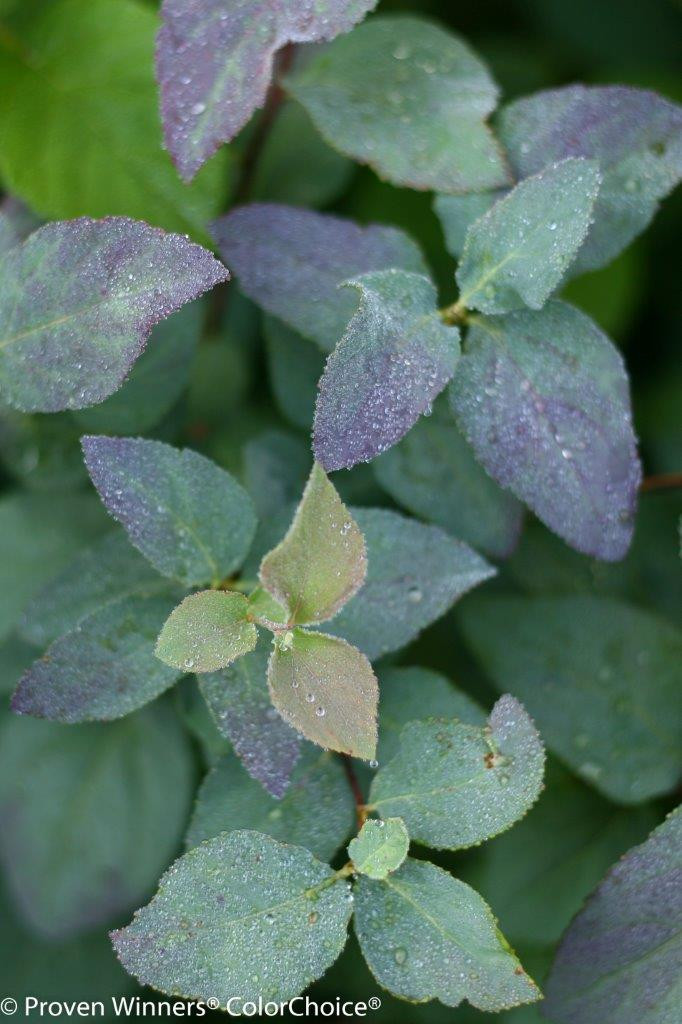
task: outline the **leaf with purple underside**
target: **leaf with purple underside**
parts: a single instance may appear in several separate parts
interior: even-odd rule
[[[515,173],[521,179],[539,172],[549,164],[572,156],[599,159],[603,180],[593,214],[593,224],[570,272],[575,273],[605,266],[646,227],[653,217],[660,201],[676,186],[682,175],[682,109],[651,91],[621,86],[572,86],[541,92],[514,102],[501,111],[497,127]]]
[[[161,92],[161,108],[165,142],[183,178],[189,180],[222,143],[234,137],[263,103],[272,77],[274,56],[287,42],[312,42],[331,39],[340,33],[348,31],[374,7],[376,0],[233,0],[164,0],[162,7],[162,25],[157,38],[156,65]]]
[[[220,732],[229,739],[248,772],[275,798],[280,799],[288,788],[291,773],[298,760],[300,749],[300,737],[280,716],[270,700],[267,684],[267,670],[271,644],[264,634],[255,650],[220,672],[208,674],[199,678],[199,687]]]
[[[256,527],[256,520],[251,499],[231,475],[203,456],[188,449],[180,450],[158,441],[141,439],[86,436],[82,441],[88,471],[107,509],[125,528],[132,542],[160,573],[192,586],[211,582],[217,585],[241,565],[250,547]]]
[[[268,312],[275,315],[301,334],[315,341],[326,351],[331,351],[344,332],[358,305],[359,296],[355,290],[338,287],[345,281],[366,273],[394,268],[427,275],[428,270],[417,245],[404,233],[394,228],[377,225],[361,227],[349,220],[330,215],[278,204],[252,204],[236,210],[214,223],[212,233],[222,254],[229,254],[229,262],[244,293]]]
[[[360,293],[360,304],[343,337],[328,360],[321,382],[316,408],[313,442],[316,457],[328,471],[351,467],[361,461],[369,461],[401,439],[451,379],[459,354],[459,330],[443,323],[438,312],[436,288],[427,277],[394,269],[365,275],[346,283]]]
[[[547,982],[544,1015],[556,1024],[670,1024],[677,1019],[682,999],[681,945],[682,915],[682,812],[679,807],[654,831],[646,842],[630,850],[610,871],[569,926],[561,942]]]
[[[500,484],[526,503],[550,528],[577,550],[611,562],[623,558],[630,544],[641,473],[631,415],[628,380],[622,358],[610,341],[586,315],[565,303],[551,300],[542,311],[523,310],[498,317],[476,317],[449,394],[459,425],[486,470]]]
[[[119,387],[144,348],[154,325],[189,301],[228,277],[228,271],[206,250],[179,235],[171,234],[127,218],[112,217],[97,221],[87,218],[47,224],[3,256],[0,266],[0,396],[10,404],[22,410],[47,412],[81,408],[101,402]]]

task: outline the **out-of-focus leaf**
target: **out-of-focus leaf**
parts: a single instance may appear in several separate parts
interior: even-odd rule
[[[37,652],[35,648],[24,642],[18,635],[12,634],[0,644],[0,694],[7,694],[13,691],[21,676],[35,658]]]
[[[0,809],[4,823],[0,841],[0,856],[12,896],[33,929],[41,934],[54,937],[73,935],[116,918],[145,896],[177,846],[191,800],[193,781],[193,762],[186,735],[166,705],[157,705],[115,723],[66,727],[29,718],[11,718],[4,724],[0,749]]]
[[[307,432],[311,431],[317,397],[317,385],[324,371],[325,358],[318,346],[274,317],[266,316],[264,322],[264,330],[266,341],[270,383],[274,397],[283,415],[294,425],[303,429]]]
[[[322,860],[330,860],[351,833],[355,823],[355,803],[339,757],[304,743],[300,759],[293,771],[288,789],[281,799],[276,799],[246,774],[236,757],[230,754],[221,759],[206,778],[199,791],[187,838],[187,846],[194,846],[223,832],[238,829],[248,829],[267,834],[280,841],[302,846]]]
[[[445,396],[436,399],[431,416],[420,419],[400,443],[377,460],[373,468],[379,483],[394,499],[414,514],[442,527],[453,535],[494,557],[502,558],[508,556],[515,546],[521,529],[522,507],[513,495],[500,489],[475,459],[472,451],[457,427]]]
[[[548,746],[587,782],[620,803],[638,803],[672,789],[679,780],[682,764],[679,736],[682,728],[682,706],[679,700],[682,666],[682,636],[670,623],[629,605],[590,594],[541,598],[480,596],[472,599],[459,613],[465,636],[498,689],[512,691],[531,711]]]
[[[248,602],[244,594],[219,590],[205,590],[187,596],[172,612],[163,625],[155,649],[156,657],[166,664],[180,670],[199,672],[214,672],[255,648],[257,640],[257,631],[250,616]]]
[[[44,586],[29,603],[24,611],[19,627],[22,636],[35,646],[44,646],[71,631],[85,618],[102,607],[125,598],[148,596],[170,589],[166,578],[160,576],[132,546],[123,532],[118,530],[108,534],[89,547],[79,552],[73,560]]]
[[[591,86],[573,85],[535,94],[512,103],[501,111],[497,126],[514,171],[521,178],[537,173],[549,164],[567,157],[585,157],[599,160],[603,179],[589,232],[572,269],[573,273],[600,267],[609,262],[649,224],[661,200],[674,188],[682,174],[682,109],[650,91],[621,86]]]
[[[484,120],[496,107],[498,90],[484,65],[461,39],[426,21],[413,17],[375,18],[332,45],[325,52],[285,78],[286,88],[303,104],[327,142],[362,163],[371,165],[383,179],[412,188],[450,192],[482,191],[507,184],[510,178],[501,151]]]
[[[107,509],[125,528],[132,542],[159,572],[191,586],[209,582],[218,583],[239,567],[248,552],[255,531],[256,521],[251,499],[233,477],[206,458],[188,449],[179,450],[158,441],[130,438],[110,438],[103,436],[85,436],[82,442],[88,471]]]
[[[210,767],[231,750],[231,743],[219,730],[199,689],[196,678],[192,676],[185,676],[172,691],[175,709],[186,727],[201,747],[202,759],[206,766]]]
[[[256,511],[260,519],[266,519],[297,501],[310,475],[312,458],[309,444],[299,437],[279,430],[269,430],[254,438],[244,446],[244,477],[246,487],[254,501]]]
[[[291,526],[285,537],[263,560],[260,570],[261,584],[288,610],[290,623],[318,623],[330,618],[356,593],[364,581],[367,567],[364,538],[353,518],[319,464],[315,463]]]
[[[409,837],[403,821],[399,818],[389,818],[385,820],[369,819],[364,823],[360,832],[349,844],[348,852],[354,866],[359,873],[374,879],[384,879],[392,872],[398,869],[406,858],[409,846]]]
[[[476,317],[449,394],[460,427],[490,476],[525,502],[556,533],[578,550],[610,562],[624,558],[632,538],[635,507],[641,474],[632,422],[627,377],[620,354],[594,323],[576,308],[553,300],[541,311],[517,311],[498,318]]]
[[[190,181],[202,165],[223,143],[232,139],[263,103],[271,80],[275,53],[288,42],[312,42],[331,39],[348,30],[376,5],[376,0],[248,0],[234,0],[227,9],[223,0],[164,0],[162,7],[162,25],[157,38],[156,65],[161,92],[161,109],[166,145],[184,179]]]
[[[488,192],[459,195],[437,195],[434,201],[434,210],[440,221],[444,233],[446,246],[451,255],[458,260],[461,258],[468,229],[471,225],[485,214],[497,200],[507,194],[506,190],[501,189]]]
[[[496,1011],[540,999],[540,991],[525,971],[499,931],[494,916],[482,897],[467,885],[433,864],[408,858],[401,868],[380,882],[360,875],[355,886],[355,926],[362,951],[376,979],[397,996],[419,1004],[436,998],[448,1006],[457,1006],[465,999],[478,1009]]]
[[[682,928],[682,871],[680,860],[682,837],[682,812],[678,808],[654,831],[646,842],[634,848],[614,866],[570,925],[562,941],[547,983],[546,1018],[559,1024],[672,1024],[678,1015],[682,996],[682,977],[680,971],[680,932]]]
[[[307,738],[321,746],[368,760],[373,758],[376,751],[378,686],[369,661],[354,647],[338,637],[297,629],[286,633],[275,641],[268,669],[268,680],[272,701],[284,719]]]
[[[428,272],[418,247],[407,235],[397,229],[376,225],[361,227],[349,220],[285,205],[260,203],[240,208],[214,223],[212,234],[245,294],[264,309],[328,351],[333,349],[357,308],[359,296],[356,290],[338,288],[343,282],[369,272],[394,268],[424,274]]]
[[[0,460],[4,468],[24,486],[37,491],[63,491],[80,486],[87,478],[79,443],[81,432],[71,412],[44,414],[25,414],[0,400]]]
[[[113,944],[124,967],[144,984],[193,999],[217,998],[222,1008],[237,991],[243,1000],[286,1001],[296,996],[331,965],[345,946],[347,925],[352,909],[346,882],[335,880],[332,870],[301,847],[285,845],[265,835],[248,831],[235,831],[218,836],[184,854],[161,880],[159,891],[150,904],[140,910],[128,927],[112,933]]]
[[[468,546],[452,538],[436,527],[420,523],[389,510],[356,508],[351,511],[365,539],[367,554],[367,576],[363,586],[325,629],[344,638],[364,652],[372,660],[407,645],[427,626],[442,615],[461,595],[496,574],[494,568]]]
[[[22,677],[12,699],[12,709],[17,713],[69,723],[119,718],[151,701],[177,681],[181,673],[161,663],[154,655],[154,645],[158,632],[176,601],[177,596],[128,597],[104,606],[82,621],[70,632],[56,640]]]
[[[91,495],[73,494],[28,494],[14,492],[0,498],[0,638],[5,637],[19,621],[28,601],[85,546],[107,531],[110,525],[101,508]]]
[[[116,391],[143,350],[152,327],[175,310],[228,277],[228,272],[208,251],[178,235],[167,234],[144,223],[121,217],[94,221],[88,218],[45,225],[3,258],[0,279],[0,391],[7,402],[25,411],[53,412],[96,404]]]
[[[281,798],[287,790],[292,770],[299,756],[300,739],[297,733],[286,724],[272,705],[267,687],[267,670],[270,647],[267,637],[263,634],[254,650],[223,671],[203,676],[199,681],[200,690],[221,733],[230,739],[246,770],[275,798]]]
[[[461,260],[456,276],[461,292],[460,301],[463,306],[478,309],[489,314],[499,314],[527,306],[539,310],[561,281],[587,234],[601,179],[597,161],[578,158],[560,161],[524,180],[468,228]]]
[[[471,726],[458,720],[436,719],[409,722],[400,733],[400,747],[395,757],[379,770],[371,785],[369,809],[384,817],[398,815],[403,818],[412,839],[437,848],[459,849],[477,844],[504,831],[525,814],[537,799],[542,787],[545,751],[532,721],[516,699],[506,694],[495,705],[485,727]]]
[[[359,306],[342,338],[327,362],[317,402],[313,438],[315,457],[329,470],[348,468],[362,461],[369,461],[401,439],[423,413],[430,410],[432,402],[452,377],[459,354],[459,331],[443,323],[438,312],[436,288],[427,277],[394,269],[365,275],[347,282],[360,294]]]
[[[168,229],[204,236],[207,221],[219,211],[225,191],[227,160],[218,157],[190,188],[180,181],[170,159],[162,147],[157,94],[153,73],[153,55],[157,16],[151,8],[133,0],[56,0],[19,5],[6,26],[15,44],[3,48],[0,58],[0,173],[8,187],[40,213],[51,218],[116,215],[139,217]]]

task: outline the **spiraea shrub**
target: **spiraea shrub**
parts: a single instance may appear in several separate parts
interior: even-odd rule
[[[682,174],[682,110],[633,67],[614,85],[583,38],[601,39],[606,53],[631,53],[614,23],[631,19],[639,49],[665,79],[676,18],[666,5],[528,5],[522,32],[504,8],[499,33],[454,4],[360,0],[171,0],[0,1],[0,296],[0,663],[6,700],[0,723],[0,842],[6,947],[2,992],[62,1000],[160,994],[231,1012],[248,1003],[285,1004],[299,996],[354,1002],[381,994],[375,1020],[483,1022],[495,1013],[516,1024],[675,1024],[682,1004],[682,817],[675,807],[682,767],[679,523],[679,366],[672,354],[679,207],[656,214]],[[547,53],[561,40],[564,64],[552,71]],[[563,84],[571,67],[587,68],[584,82]],[[480,47],[460,35],[460,13]]]

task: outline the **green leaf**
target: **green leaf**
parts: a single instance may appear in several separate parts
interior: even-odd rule
[[[516,699],[506,694],[496,703],[485,727],[470,726],[457,720],[436,719],[409,722],[400,733],[400,747],[395,757],[376,774],[371,787],[369,809],[384,817],[398,815],[403,818],[412,839],[436,848],[459,849],[475,845],[504,831],[525,814],[537,799],[542,787],[544,751],[532,721]]]
[[[91,495],[71,494],[23,494],[15,491],[0,498],[0,639],[6,636],[19,621],[29,600],[86,545],[105,532],[111,526]]]
[[[257,832],[237,831],[223,834],[195,848],[178,860],[161,880],[159,891],[150,904],[140,910],[127,928],[111,933],[114,946],[124,967],[143,983],[168,993],[194,999],[218,998],[222,1009],[236,993],[244,1000],[287,1001],[300,993],[335,961],[345,944],[347,924],[352,910],[347,884],[339,881],[330,869],[301,847],[285,845]]]
[[[162,664],[154,656],[154,642],[160,628],[178,597],[171,595],[146,597],[129,597],[103,607],[79,623],[73,631],[56,640],[22,677],[10,704],[15,712],[68,723],[119,718],[151,701],[177,681],[181,673]]]
[[[7,188],[47,218],[118,215],[144,218],[163,227],[203,238],[207,221],[221,209],[228,160],[218,157],[189,188],[178,177],[168,154],[162,148],[157,92],[152,70],[157,14],[147,6],[131,0],[56,0],[48,3],[20,4],[16,14],[7,19],[6,28],[15,44],[0,51],[0,173]]]
[[[411,17],[383,17],[365,23],[348,36],[337,39],[325,52],[285,78],[285,87],[302,103],[325,139],[342,152],[374,168],[381,177],[399,186],[447,192],[482,191],[507,184],[510,178],[500,151],[484,120],[495,108],[498,90],[484,65],[461,39],[424,20]]]
[[[194,846],[223,832],[238,829],[250,829],[308,849],[321,860],[330,861],[355,827],[355,803],[339,757],[304,743],[300,759],[293,770],[289,786],[281,799],[275,799],[246,773],[236,757],[230,754],[222,758],[205,779],[199,791],[187,838],[187,846]]]
[[[255,648],[257,640],[257,630],[250,617],[248,601],[243,594],[218,590],[207,590],[189,595],[172,612],[161,629],[155,649],[156,657],[166,664],[185,671],[212,672],[229,664],[237,658]]]
[[[432,402],[452,377],[459,354],[459,330],[443,323],[437,308],[437,292],[429,277],[395,269],[362,275],[345,283],[360,293],[359,307],[327,363],[319,387],[313,434],[313,448],[317,459],[329,471],[369,461],[401,439],[422,414],[430,410]]]
[[[256,520],[251,500],[235,479],[208,459],[188,449],[179,450],[157,441],[129,438],[86,436],[82,440],[87,468],[107,509],[125,528],[132,542],[159,572],[190,586],[211,582],[217,585],[241,565],[250,547],[255,530]]]
[[[409,835],[401,818],[389,818],[385,820],[369,819],[364,823],[360,832],[349,844],[348,852],[355,868],[359,873],[374,879],[384,879],[392,872],[398,869],[406,858],[409,846]]]
[[[0,841],[0,854],[9,889],[31,927],[40,934],[55,937],[71,935],[114,920],[144,897],[176,849],[189,808],[193,789],[193,757],[184,731],[166,704],[158,704],[116,723],[63,726],[28,718],[11,717],[4,725],[0,745],[0,812],[4,823]]]
[[[547,983],[546,1017],[559,1024],[672,1024],[677,1019],[682,998],[682,976],[680,972],[680,935],[682,928],[682,909],[680,905],[680,850],[682,842],[682,812],[679,807],[654,831],[646,842],[633,849],[614,866],[570,925],[562,940]]]
[[[497,200],[507,194],[507,190],[501,189],[488,192],[457,195],[437,195],[434,200],[434,210],[441,223],[447,249],[458,262],[461,258],[468,229],[471,225],[485,214]]]
[[[357,649],[337,637],[297,629],[283,634],[275,641],[268,669],[268,680],[272,701],[284,719],[307,738],[324,747],[368,760],[374,758],[377,738],[376,714],[378,698],[378,686],[369,661]]]
[[[527,306],[540,309],[559,284],[586,236],[601,180],[598,162],[579,158],[561,161],[522,182],[469,227],[456,277],[461,290],[460,303],[466,307],[478,309],[489,314],[498,314]]]
[[[221,672],[202,676],[199,681],[199,687],[220,733],[229,739],[247,771],[274,797],[281,798],[288,788],[292,770],[298,759],[300,751],[300,736],[286,724],[272,705],[267,684],[267,670],[270,648],[267,635],[262,633],[255,649]]]
[[[292,424],[309,432],[312,426],[317,398],[317,384],[324,371],[325,358],[318,345],[304,337],[275,317],[265,316],[264,325],[270,384],[274,398],[281,412]]]
[[[641,471],[633,429],[628,380],[621,355],[595,324],[578,310],[563,302],[551,301],[540,311],[520,310],[495,318],[476,317],[450,390],[450,400],[460,428],[486,471],[500,484],[526,503],[546,525],[579,551],[612,562],[624,557],[631,541]]]
[[[493,567],[466,545],[450,537],[437,528],[420,523],[389,510],[353,508],[352,512],[366,543],[368,569],[364,585],[327,627],[332,634],[343,637],[372,659],[407,645],[426,627],[441,616],[465,593],[495,574]]]
[[[624,603],[586,594],[543,598],[497,597],[474,599],[459,614],[466,639],[499,690],[509,689],[528,706],[550,748],[586,781],[615,801],[628,804],[640,802],[675,788],[682,768],[679,735],[682,728],[682,709],[679,699],[682,657],[682,635],[664,620]]]
[[[74,559],[39,591],[26,607],[20,623],[20,634],[35,646],[44,646],[71,631],[84,619],[99,609],[127,598],[151,596],[169,590],[168,580],[158,574],[130,543],[123,531],[117,529],[78,553]]]
[[[397,872],[378,882],[361,875],[355,886],[355,926],[362,951],[377,981],[398,997],[419,1003],[437,999],[448,1006],[457,1007],[464,999],[480,1010],[496,1011],[537,1000],[541,995],[536,985],[524,972],[518,960],[499,931],[491,910],[478,893],[434,864],[409,858]]]
[[[52,414],[48,416],[25,414],[4,403],[0,400],[0,461],[9,474],[26,488],[35,491],[66,491],[80,486],[87,477],[78,443],[81,432],[71,413],[65,412]]]
[[[432,416],[421,418],[400,443],[379,457],[372,467],[380,484],[394,500],[416,515],[443,528],[451,534],[494,557],[502,558],[508,556],[516,545],[521,529],[522,507],[514,496],[498,487],[477,461],[456,425],[446,397],[442,395],[434,403]]]
[[[467,724],[483,727],[486,721],[486,714],[476,702],[442,675],[427,669],[415,667],[389,667],[378,671],[380,694],[378,760],[383,765],[399,752],[401,731],[406,722],[433,718],[456,718]]]
[[[322,622],[332,617],[362,585],[367,570],[364,539],[357,525],[319,464],[315,463],[291,526],[284,539],[263,559],[259,574],[262,585],[289,611],[289,622],[302,624]]]

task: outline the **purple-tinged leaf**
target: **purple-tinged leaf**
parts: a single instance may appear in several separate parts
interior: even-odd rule
[[[10,404],[25,411],[54,412],[63,409],[79,409],[102,401],[117,389],[144,348],[154,324],[229,276],[225,268],[206,250],[178,235],[165,233],[142,222],[116,217],[97,221],[86,218],[49,224],[39,229],[22,244],[7,252],[0,263],[0,394]]]
[[[33,664],[22,677],[12,699],[12,709],[17,713],[69,723],[120,718],[152,700],[175,683],[182,673],[161,663],[154,655],[154,644],[160,629],[177,600],[176,596],[131,597],[102,607],[52,644],[44,655]]]
[[[255,530],[256,520],[251,499],[231,475],[203,456],[188,449],[180,450],[158,441],[141,439],[86,436],[82,441],[88,471],[107,509],[125,528],[132,542],[160,573],[192,586],[211,582],[217,585],[241,565],[250,547]]]
[[[578,550],[610,562],[624,558],[631,540],[641,471],[633,430],[627,377],[621,357],[609,340],[587,316],[564,302],[550,301],[542,311],[524,310],[493,318],[476,317],[449,394],[459,425],[478,458],[493,478],[527,504],[547,526]]]
[[[555,1024],[671,1024],[678,1019],[682,998],[682,962],[680,938],[682,927],[682,811],[678,807],[651,835],[645,843],[630,850],[610,871],[569,926],[560,944],[547,984],[544,1015]]]
[[[234,137],[263,103],[273,74],[273,57],[287,42],[311,42],[331,39],[340,33],[348,31],[374,7],[376,0],[230,0],[165,0],[162,6],[162,24],[157,41],[157,75],[161,89],[161,106],[165,142],[183,179],[190,180],[201,166],[222,144]]]
[[[280,799],[288,789],[291,773],[298,760],[300,749],[300,737],[280,716],[270,700],[267,684],[267,670],[270,646],[267,636],[262,636],[255,650],[220,672],[202,676],[199,680],[199,687],[220,732],[229,739],[247,771],[275,798]]]
[[[317,401],[313,437],[315,456],[328,471],[351,467],[359,462],[369,461],[401,439],[421,415],[430,410],[432,402],[452,377],[459,354],[459,330],[443,323],[438,312],[436,288],[427,277],[395,269],[368,274],[347,283],[360,293],[360,304],[344,335],[327,362]]]
[[[304,336],[315,341],[326,351],[332,351],[358,306],[358,294],[352,289],[338,288],[343,282],[369,272],[395,268],[426,275],[428,271],[417,245],[400,230],[379,225],[359,226],[350,220],[284,205],[262,203],[242,207],[215,222],[212,233],[222,254],[229,253],[229,261],[244,293],[268,312],[277,316]]]
[[[520,179],[537,173],[551,163],[571,157],[585,157],[599,160],[603,179],[588,235],[572,269],[572,274],[606,265],[650,223],[661,200],[676,186],[682,175],[682,108],[650,91],[623,86],[591,87],[574,85],[539,93],[517,101],[502,110],[498,120],[499,135],[507,150],[513,170]]]

